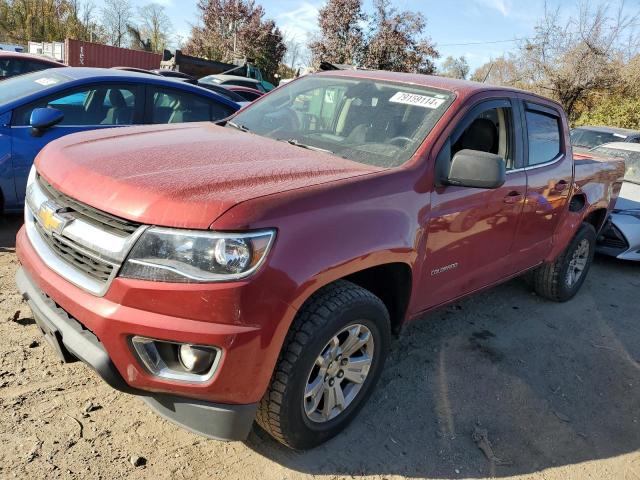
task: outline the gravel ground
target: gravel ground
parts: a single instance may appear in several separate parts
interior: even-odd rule
[[[640,315],[637,301],[640,290],[640,266],[598,257],[581,294],[567,304],[554,304],[537,298],[519,279],[433,313],[407,327],[394,344],[378,389],[357,419],[341,436],[310,452],[292,452],[280,446],[256,428],[246,443],[221,443],[202,438],[173,426],[150,412],[141,400],[111,390],[81,363],[61,365],[39,334],[28,308],[15,290],[13,277],[18,266],[14,250],[14,239],[20,218],[0,219],[0,478],[165,478],[286,479],[314,477],[329,478],[465,478],[506,477],[540,479],[640,479]]]

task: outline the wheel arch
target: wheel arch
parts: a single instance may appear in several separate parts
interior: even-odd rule
[[[323,281],[315,283],[313,289],[307,291],[301,306],[308,302],[319,290],[340,280],[346,280],[369,291],[378,297],[385,305],[389,313],[392,331],[397,334],[405,321],[413,285],[412,270],[410,264],[400,261],[396,261],[369,266]]]

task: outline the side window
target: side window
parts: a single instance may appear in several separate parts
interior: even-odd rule
[[[554,160],[561,152],[561,140],[560,119],[555,116],[537,111],[527,110],[525,114],[526,118],[529,150],[528,165],[539,165]]]
[[[513,112],[511,107],[499,107],[485,110],[477,115],[463,132],[456,138],[452,139],[454,142],[451,149],[451,158],[459,151],[466,149],[480,151],[498,155],[505,160],[507,170],[515,168],[514,153]]]
[[[191,93],[168,89],[159,89],[153,93],[150,117],[149,121],[153,124],[176,123],[195,122],[217,120],[225,118],[231,114],[233,110],[225,105],[191,94]]]
[[[18,108],[14,113],[13,120],[13,126],[29,126],[31,113],[36,108],[54,108],[64,112],[64,118],[59,125],[66,126],[119,125],[130,125],[135,123],[135,113],[137,101],[140,97],[138,86],[113,86],[101,85],[66,91]]]

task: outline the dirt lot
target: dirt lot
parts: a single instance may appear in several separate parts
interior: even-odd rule
[[[149,411],[141,400],[113,391],[81,364],[61,365],[40,336],[28,309],[14,289],[13,276],[18,265],[13,246],[20,219],[0,220],[0,478],[190,478],[293,479],[310,475],[326,478],[356,477],[387,478],[401,477],[458,478],[509,477],[549,479],[640,479],[640,266],[598,257],[582,292],[570,303],[558,305],[538,299],[518,280],[439,311],[408,327],[395,343],[379,387],[359,417],[344,434],[314,451],[302,453],[288,451],[256,429],[246,443],[221,443],[201,438],[173,426]],[[140,456],[144,465],[133,467],[131,457]]]

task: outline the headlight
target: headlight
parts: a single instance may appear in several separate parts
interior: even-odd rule
[[[123,277],[156,281],[194,283],[225,281],[241,279],[251,274],[262,264],[273,242],[275,230],[264,230],[245,233],[225,233],[163,228],[148,228],[136,243],[129,255],[120,274]]]

